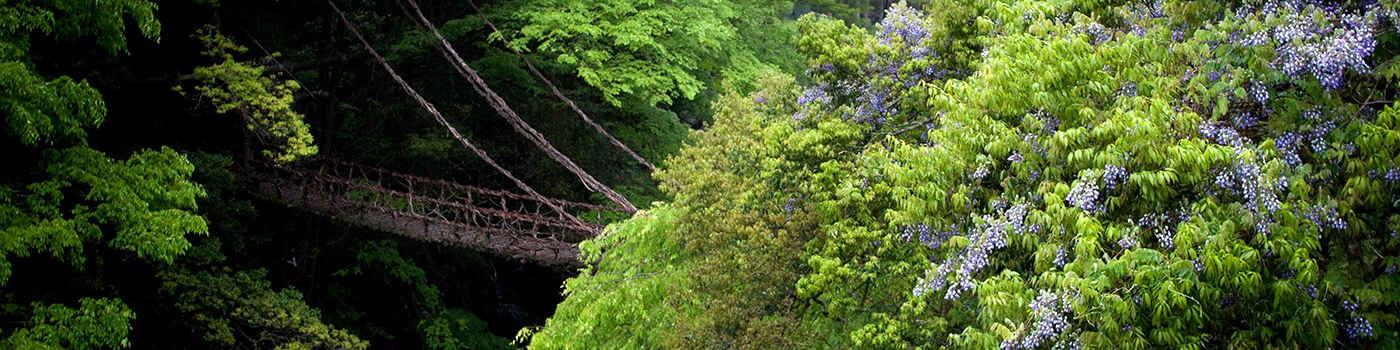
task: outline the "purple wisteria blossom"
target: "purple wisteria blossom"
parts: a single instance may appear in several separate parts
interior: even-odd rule
[[[1375,51],[1377,19],[1379,7],[1373,5],[1363,11],[1346,11],[1334,4],[1315,3],[1298,0],[1268,1],[1264,6],[1257,9],[1247,6],[1237,11],[1236,18],[1257,18],[1278,24],[1252,33],[1237,36],[1236,44],[1244,46],[1261,46],[1272,45],[1278,55],[1270,66],[1296,80],[1312,77],[1318,80],[1325,89],[1336,89],[1344,86],[1344,75],[1348,71],[1364,74],[1369,73],[1371,68],[1365,61]]]
[[[1105,187],[1108,189],[1116,189],[1116,187],[1126,181],[1129,174],[1124,166],[1111,164],[1104,167],[1104,177]]]
[[[839,69],[830,63],[824,63],[814,68],[815,72],[831,75],[838,80],[815,85],[799,98],[799,104],[804,110],[794,115],[794,120],[803,120],[812,114],[812,102],[818,102],[828,107],[833,101],[850,107],[842,113],[842,118],[878,125],[886,123],[890,117],[899,114],[903,90],[929,80],[947,78],[950,73],[937,64],[938,55],[935,49],[941,45],[932,39],[929,27],[918,10],[903,6],[894,6],[888,10],[885,17],[877,26],[876,36],[878,43],[894,52],[872,53],[865,64],[846,74],[836,74]]]
[[[1043,290],[1029,305],[1031,318],[1028,324],[1019,331],[1011,338],[1006,339],[999,345],[1003,350],[1034,349],[1058,339],[1053,348],[1060,349],[1079,349],[1078,338],[1061,337],[1072,328],[1071,319],[1072,311],[1070,301],[1078,298],[1077,292],[1072,293],[1053,293],[1049,291]]]
[[[1272,222],[1272,214],[1282,206],[1277,194],[1285,189],[1286,181],[1266,176],[1262,172],[1262,167],[1255,158],[1245,158],[1243,148],[1237,147],[1235,163],[1228,168],[1217,171],[1215,184],[1218,188],[1223,189],[1232,194],[1242,196],[1244,200],[1244,209],[1254,214],[1257,233],[1269,233],[1269,226]]]
[[[1372,336],[1372,326],[1368,320],[1357,312],[1358,305],[1349,301],[1343,300],[1342,305],[1344,310],[1352,315],[1350,321],[1343,325],[1344,330],[1350,338],[1356,339],[1368,337]]]
[[[1072,207],[1078,208],[1086,212],[1092,213],[1101,210],[1098,202],[1099,194],[1099,186],[1096,180],[1082,179],[1075,183],[1070,192],[1066,198],[1067,203]]]
[[[1025,235],[1038,233],[1042,227],[1025,222],[1030,209],[1029,204],[1018,204],[1005,209],[996,215],[982,215],[966,234],[969,245],[949,253],[943,261],[934,263],[930,270],[926,271],[926,276],[920,278],[913,291],[915,297],[921,297],[925,294],[942,291],[945,299],[956,300],[975,287],[973,276],[990,264],[990,257],[993,252],[1008,245],[1009,234]],[[945,236],[938,236],[935,240],[944,240],[956,234],[950,232]],[[1011,226],[1011,231],[1007,231],[1007,226]],[[909,235],[914,234],[906,229]]]
[[[1135,221],[1138,226],[1150,233],[1155,237],[1162,248],[1171,249],[1175,247],[1174,238],[1179,225],[1188,221],[1195,215],[1188,210],[1183,208],[1164,212],[1143,214],[1145,215]]]

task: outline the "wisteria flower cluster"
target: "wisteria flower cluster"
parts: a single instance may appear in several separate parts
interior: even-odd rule
[[[1082,179],[1075,183],[1070,192],[1066,198],[1067,203],[1071,206],[1082,210],[1086,212],[1093,213],[1101,210],[1098,201],[1100,193],[1097,181],[1089,179]]]
[[[1040,233],[1042,226],[1039,224],[1033,224],[1027,223],[1026,219],[1029,213],[1030,207],[1028,204],[1018,204],[1004,211],[1004,219],[1007,224],[1011,225],[1013,232],[1019,235],[1028,235]]]
[[[1057,251],[1056,255],[1052,262],[1052,263],[1058,267],[1063,267],[1069,262],[1070,258],[1068,249],[1064,247],[1060,247]]]
[[[1223,123],[1214,122],[1207,122],[1199,125],[1198,129],[1203,138],[1217,144],[1235,147],[1243,147],[1249,140],[1242,136],[1237,128]]]
[[[1378,171],[1374,171],[1371,175],[1373,177],[1379,177],[1383,179],[1388,183],[1393,184],[1400,182],[1400,168],[1390,168],[1385,174],[1381,175]]]
[[[1356,339],[1368,337],[1372,336],[1373,329],[1370,321],[1356,312],[1358,305],[1349,301],[1342,301],[1343,309],[1347,312],[1351,314],[1350,322],[1346,323],[1343,327],[1347,335],[1351,338]]]
[[[1119,247],[1123,249],[1131,249],[1135,247],[1139,244],[1137,237],[1137,232],[1129,232],[1125,233],[1123,237],[1116,242]]]
[[[1377,42],[1375,35],[1379,7],[1374,5],[1362,11],[1346,11],[1334,4],[1321,4],[1296,0],[1266,2],[1262,8],[1242,7],[1235,15],[1240,18],[1259,17],[1278,24],[1238,38],[1236,43],[1245,46],[1257,46],[1272,45],[1279,56],[1272,62],[1272,67],[1296,80],[1313,77],[1326,89],[1336,89],[1344,86],[1344,74],[1348,71],[1364,74],[1370,72],[1371,68],[1366,61],[1374,51]],[[1326,20],[1314,20],[1319,16]]]
[[[939,56],[935,49],[938,45],[931,38],[932,34],[920,11],[911,7],[896,6],[891,8],[877,27],[876,38],[879,44],[891,49],[894,53],[872,54],[862,66],[851,76],[832,83],[819,83],[802,95],[798,101],[803,110],[794,115],[794,120],[804,120],[810,113],[809,103],[818,102],[827,106],[834,100],[851,102],[851,110],[843,114],[843,118],[879,125],[886,123],[888,117],[900,113],[898,106],[902,93],[901,89],[915,86],[924,81],[949,78],[950,72],[934,62]],[[816,71],[830,74],[837,73],[833,64],[825,63],[817,67]]]
[[[1102,25],[1096,22],[1092,22],[1087,24],[1081,25],[1076,27],[1076,31],[1088,37],[1090,42],[1095,45],[1099,45],[1113,38],[1112,32]]]
[[[970,175],[971,179],[976,180],[980,180],[990,174],[990,169],[988,165],[984,163],[978,166]]]
[[[1304,111],[1302,115],[1305,125],[1306,131],[1297,130],[1293,131],[1288,131],[1275,138],[1275,146],[1286,163],[1291,166],[1296,166],[1302,162],[1298,153],[1305,145],[1310,147],[1312,153],[1321,153],[1327,149],[1325,136],[1336,128],[1335,121],[1330,117],[1330,113],[1325,113],[1319,108],[1314,107]]]
[[[929,55],[931,51],[922,45],[924,41],[929,40],[931,34],[922,18],[922,14],[918,10],[907,7],[894,7],[885,13],[885,17],[879,24],[879,33],[877,37],[882,45],[890,45],[895,37],[901,38],[908,46],[917,48],[911,51],[911,58],[921,58]]]
[[[1161,247],[1167,249],[1171,249],[1175,247],[1174,238],[1180,224],[1188,221],[1194,216],[1188,209],[1180,209],[1157,213],[1151,213],[1143,215],[1140,219],[1135,220],[1136,224],[1154,235]]]
[[[1063,336],[1071,329],[1070,316],[1072,312],[1070,302],[1078,297],[1078,292],[1068,293],[1053,293],[1043,289],[1040,294],[1029,305],[1031,317],[1031,321],[1011,338],[1005,339],[1001,344],[1002,350],[1034,349],[1058,339],[1054,348],[1064,348],[1077,349],[1077,339],[1069,339]]]
[[[1158,0],[1149,5],[1139,4],[1132,6],[1124,17],[1125,25],[1129,28],[1128,32],[1140,37],[1146,35],[1148,27],[1152,26],[1154,20],[1166,17],[1161,8],[1162,2]]]
[[[829,105],[832,101],[831,97],[826,91],[830,89],[829,84],[823,83],[817,85],[807,89],[798,97],[797,102],[800,109],[793,116],[793,121],[804,121],[814,108],[820,108],[820,106]]]
[[[973,276],[990,264],[990,253],[1007,246],[1008,233],[1005,228],[1011,225],[1014,234],[1034,234],[1039,232],[1040,225],[1027,225],[1025,219],[1030,209],[1028,204],[1019,204],[1003,210],[999,216],[983,215],[967,236],[970,245],[961,249],[940,264],[936,263],[916,285],[913,292],[918,298],[930,292],[945,291],[944,298],[948,300],[956,300],[965,292],[972,290],[974,286]],[[937,237],[945,240],[953,235],[951,232],[946,236]]]
[[[1231,194],[1242,196],[1244,200],[1244,209],[1254,214],[1256,231],[1260,233],[1268,233],[1273,220],[1273,213],[1280,209],[1282,205],[1278,193],[1284,190],[1287,182],[1268,176],[1262,172],[1262,166],[1256,158],[1247,156],[1242,147],[1236,147],[1236,155],[1235,162],[1225,169],[1216,172],[1215,185]]]
[[[1110,190],[1115,189],[1127,179],[1129,174],[1124,166],[1111,164],[1104,167],[1104,177],[1105,187]]]
[[[956,224],[950,226],[949,229],[935,232],[928,225],[922,224],[917,224],[905,227],[902,237],[906,243],[916,240],[920,243],[935,249],[939,248],[945,242],[959,231]]]
[[[1308,207],[1300,208],[1297,214],[1300,217],[1316,225],[1320,229],[1346,230],[1348,226],[1347,222],[1340,217],[1335,207],[1330,207],[1318,205]]]

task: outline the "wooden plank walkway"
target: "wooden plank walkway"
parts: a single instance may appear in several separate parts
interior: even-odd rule
[[[236,167],[240,188],[262,198],[376,229],[430,242],[449,244],[551,267],[570,268],[580,266],[577,243],[601,233],[603,225],[576,221],[533,198],[510,192],[493,190],[404,174],[323,157],[317,157],[282,166],[250,161]],[[550,199],[553,203],[576,217],[601,218],[604,212],[626,212],[612,207]]]

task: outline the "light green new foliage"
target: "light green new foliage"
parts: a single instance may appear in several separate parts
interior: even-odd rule
[[[600,237],[581,243],[584,259],[591,262],[577,277],[569,279],[565,285],[566,299],[541,330],[523,329],[518,338],[528,340],[531,349],[632,349],[657,347],[674,325],[675,312],[667,301],[668,289],[681,287],[687,273],[684,268],[689,258],[677,241],[666,236],[675,228],[676,208],[659,204],[648,210],[640,212],[627,221],[612,225]]]
[[[1289,166],[1273,140],[1311,104],[1345,115],[1358,111],[1339,96],[1316,90],[1314,81],[1290,81],[1271,71],[1257,50],[1221,44],[1230,16],[1215,24],[1220,8],[1206,2],[1165,2],[1139,35],[1128,29],[1093,31],[1096,16],[1142,13],[1144,5],[1096,8],[1103,5],[1027,1],[995,3],[976,18],[985,48],[970,77],[920,83],[902,91],[901,116],[889,116],[891,122],[933,116],[915,135],[896,135],[866,147],[853,168],[828,172],[836,178],[818,206],[830,236],[819,237],[810,248],[813,273],[803,278],[798,291],[823,303],[815,320],[846,336],[838,345],[870,348],[1126,348],[1323,347],[1331,344],[1393,344],[1394,332],[1378,330],[1395,317],[1382,310],[1396,300],[1393,276],[1382,272],[1395,252],[1391,229],[1374,226],[1392,219],[1393,203],[1346,201],[1329,193],[1353,193],[1351,197],[1394,197],[1395,188],[1377,183],[1369,169],[1394,169],[1393,154],[1379,154],[1363,141],[1386,134],[1390,117],[1348,120],[1351,126],[1328,134],[1313,163]],[[1223,122],[1267,110],[1274,115],[1259,123],[1283,130],[1256,129],[1239,143],[1216,131]],[[1352,338],[1341,334],[1363,314],[1381,339]],[[1272,86],[1273,102],[1251,102],[1244,90],[1251,83]],[[860,102],[839,100],[827,109],[836,113]],[[812,47],[818,58],[845,47]],[[1327,210],[1349,225],[1329,224]],[[1109,169],[1123,167],[1122,178],[1112,178]],[[1346,310],[1344,302],[1360,304],[1363,311]],[[1367,245],[1370,254],[1347,253]],[[1359,196],[1358,187],[1380,192]]]
[[[194,77],[201,83],[194,88],[204,97],[212,100],[218,113],[235,112],[244,119],[249,131],[260,141],[276,150],[263,150],[264,155],[278,162],[288,162],[319,152],[302,114],[293,111],[294,95],[300,84],[291,80],[278,80],[277,74],[267,74],[263,64],[235,60],[233,55],[246,52],[248,48],[235,44],[230,38],[223,36],[213,27],[205,27],[196,34],[197,38],[204,42],[206,49],[203,54],[219,63],[215,65],[195,68]]]
[[[931,3],[926,14],[898,4],[870,31],[812,15],[801,20],[799,44],[812,65],[808,89],[765,89],[749,96],[726,95],[715,102],[716,124],[681,151],[660,176],[673,196],[670,241],[681,241],[688,258],[669,261],[689,274],[664,298],[589,299],[604,293],[573,293],[535,340],[627,331],[639,340],[635,347],[731,347],[932,349],[1393,348],[1400,344],[1394,305],[1400,301],[1400,152],[1400,113],[1394,104],[1397,42],[1394,28],[1367,19],[1394,15],[1390,5],[1347,3],[1328,11],[1300,3],[1243,5],[1201,1],[1110,3],[1090,1],[987,0]],[[600,302],[624,310],[659,310],[653,323],[677,327],[635,332],[585,307]],[[1294,25],[1318,24],[1354,39],[1380,32],[1374,53],[1335,39],[1280,38]],[[599,266],[631,266],[649,258],[630,254],[645,236],[630,236],[598,261]],[[571,290],[627,291],[638,285],[624,278],[606,288],[587,275],[569,283]],[[1318,64],[1355,55],[1368,67]],[[1304,73],[1285,71],[1298,59],[1315,60]],[[1322,41],[1324,49],[1292,51],[1309,40]],[[1313,22],[1289,20],[1291,11],[1305,11]],[[1366,10],[1353,18],[1338,14]]]
[[[524,25],[519,31],[524,40],[511,41],[522,49],[533,46],[540,52],[556,55],[559,62],[577,67],[577,75],[590,85],[600,90],[607,101],[617,106],[626,105],[624,99],[635,99],[649,105],[673,102],[673,98],[694,99],[702,90],[719,88],[715,84],[724,79],[755,78],[760,66],[783,62],[764,62],[751,47],[756,38],[781,27],[768,25],[754,26],[775,19],[778,12],[792,9],[789,2],[698,0],[660,1],[596,0],[533,0],[514,14]]]
[[[98,93],[84,81],[76,82],[67,76],[46,80],[33,72],[26,64],[19,61],[0,61],[0,100],[7,103],[0,104],[0,108],[6,116],[9,136],[17,139],[22,143],[29,146],[81,140],[86,137],[85,129],[100,125],[105,115],[105,107]]]
[[[566,283],[568,297],[544,328],[533,334],[529,346],[543,348],[709,348],[726,346],[811,348],[811,337],[794,339],[791,334],[812,334],[805,325],[792,289],[802,271],[801,252],[803,243],[815,234],[815,216],[801,209],[810,205],[801,183],[829,159],[849,157],[845,150],[856,143],[867,128],[854,124],[826,123],[803,129],[794,128],[792,115],[796,110],[792,77],[770,72],[758,81],[755,95],[727,93],[714,102],[716,125],[695,135],[697,140],[668,161],[665,170],[657,176],[673,200],[609,228],[607,234],[583,244],[586,260],[593,263],[579,276]]]
[[[83,243],[103,239],[102,225],[114,228],[116,234],[107,242],[114,248],[132,251],[144,259],[168,263],[191,246],[184,234],[208,232],[205,221],[193,213],[196,198],[205,194],[201,188],[187,179],[194,169],[183,156],[167,148],[139,153],[124,161],[115,161],[94,150],[81,147],[46,152],[50,180],[27,185],[27,197],[9,191],[0,198],[0,225],[5,234],[0,240],[0,283],[7,281],[10,274],[9,255],[47,254],[79,267],[83,262]],[[73,207],[64,207],[65,202],[84,203]],[[81,195],[76,198],[67,198],[74,192]]]
[[[32,33],[55,36],[59,40],[69,41],[88,36],[96,36],[96,42],[110,53],[126,52],[125,17],[130,16],[141,33],[148,38],[156,38],[160,32],[160,24],[153,16],[159,5],[148,1],[136,0],[96,1],[70,0],[40,1],[18,0],[0,3],[0,34],[7,46],[4,59],[9,59],[27,54],[24,50],[12,55],[8,50],[15,48],[27,48],[27,34]]]
[[[195,214],[195,199],[205,192],[187,179],[194,169],[184,157],[170,149],[141,152],[124,161],[116,161],[88,147],[46,151],[47,172],[52,179],[27,185],[22,191],[7,190],[0,194],[0,269],[0,285],[7,281],[11,273],[10,256],[48,255],[81,268],[85,260],[83,253],[85,244],[104,241],[113,248],[131,251],[146,260],[168,263],[191,247],[186,234],[208,232],[204,219]],[[63,327],[103,327],[123,330],[119,333],[101,332],[118,338],[121,342],[104,340],[101,344],[125,347],[125,329],[132,314],[120,301],[112,300],[89,306],[90,299],[82,299],[85,305],[81,313],[71,322],[59,322],[42,331],[60,335],[31,336],[19,329],[9,340],[23,348],[46,341],[51,346],[88,348],[54,342],[75,342],[79,340],[62,340],[64,336],[76,337],[89,332],[78,328],[62,331]],[[36,306],[35,317],[63,310],[60,306]],[[116,232],[108,237],[103,231],[109,227]]]

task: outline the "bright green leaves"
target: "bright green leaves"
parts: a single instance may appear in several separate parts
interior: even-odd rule
[[[79,0],[45,1],[41,6],[30,5],[27,1],[14,4],[0,4],[0,27],[0,38],[9,38],[22,31],[36,31],[46,35],[53,35],[62,40],[70,40],[95,35],[98,44],[113,54],[126,51],[125,17],[129,16],[135,20],[135,25],[146,38],[157,38],[160,33],[160,24],[155,18],[154,13],[158,7],[155,3],[141,0],[89,1]],[[11,59],[9,55],[0,54],[0,59]]]
[[[649,104],[670,103],[673,96],[692,98],[704,87],[702,81],[691,73],[704,64],[710,64],[718,58],[708,53],[718,51],[736,35],[728,21],[736,16],[729,4],[714,0],[692,0],[677,2],[662,2],[543,0],[532,3],[517,15],[530,23],[521,29],[521,35],[538,45],[540,51],[556,53],[558,62],[577,66],[577,75],[587,83],[601,90],[606,98],[615,105],[622,105],[620,96],[635,95]]]
[[[1372,99],[1287,80],[1270,66],[1275,51],[1229,44],[1232,27],[1256,25],[1215,3],[1166,2],[1157,7],[1103,2],[989,1],[951,6],[903,23],[925,23],[931,36],[903,27],[874,33],[812,16],[800,22],[799,48],[809,56],[813,85],[800,96],[790,88],[763,90],[749,97],[724,96],[715,103],[716,124],[680,153],[660,177],[674,196],[674,230],[664,240],[686,246],[685,272],[694,275],[663,297],[625,303],[644,311],[669,302],[660,317],[674,317],[683,346],[751,345],[754,324],[731,320],[780,319],[797,307],[802,326],[776,321],[781,346],[795,344],[847,348],[1182,348],[1250,347],[1311,348],[1394,345],[1396,317],[1387,307],[1400,300],[1396,194],[1400,184],[1400,134],[1395,109],[1369,110]],[[541,333],[592,330],[598,316],[574,311],[562,313]],[[920,61],[905,40],[951,43],[934,59]],[[598,262],[620,267],[656,258],[618,253]],[[954,72],[910,78],[929,62]],[[788,299],[768,299],[766,290],[792,293]],[[1375,326],[1375,334],[1350,332],[1361,325]],[[622,245],[648,244],[631,235]]]
[[[840,21],[809,15],[799,21],[799,31],[802,35],[797,38],[799,50],[803,51],[811,62],[819,63],[829,63],[847,70],[864,64],[869,58],[869,51],[875,44],[875,39],[858,27],[846,25]]]
[[[1338,337],[1327,297],[1365,290],[1338,287],[1346,277],[1324,282],[1326,236],[1358,234],[1327,218],[1326,212],[1349,213],[1347,207],[1324,196],[1336,188],[1322,184],[1339,169],[1322,163],[1294,169],[1282,160],[1275,144],[1220,132],[1220,125],[1258,107],[1249,79],[1278,79],[1272,74],[1226,65],[1246,59],[1208,43],[1222,36],[1170,32],[1170,26],[1152,25],[1140,31],[1094,32],[1096,14],[1076,13],[1060,4],[1022,2],[985,5],[993,10],[977,20],[986,36],[971,40],[986,48],[969,77],[907,87],[925,103],[905,103],[904,108],[924,114],[890,116],[894,124],[928,116],[920,134],[901,134],[865,146],[856,162],[826,167],[841,185],[820,189],[823,233],[807,245],[812,272],[799,281],[801,295],[819,300],[828,319],[860,324],[876,317],[891,319],[885,310],[918,303],[931,310],[967,310],[971,317],[945,313],[920,321],[952,324],[961,332],[929,343],[991,348],[1025,336],[1026,325],[1046,318],[1026,309],[1039,290],[1080,292],[1066,299],[1079,321],[1059,335],[1088,347],[1210,347],[1230,339],[1233,343],[1323,347]],[[814,75],[827,91],[850,91],[869,78],[851,73],[868,71],[884,48],[863,33],[832,22],[805,21],[802,49],[814,57]],[[932,290],[922,298],[892,293],[886,298],[851,292],[937,281],[953,274],[940,272],[982,242],[968,231],[1020,203],[1029,206],[1023,222],[1009,222],[1010,245],[985,257],[990,267],[973,277],[975,296]],[[1282,92],[1269,126],[1283,131],[1249,138],[1318,130],[1299,121],[1312,92]],[[1351,176],[1352,186],[1383,189],[1376,179],[1395,167],[1392,153],[1375,154],[1368,175]],[[851,345],[900,344],[875,342],[872,329],[900,329],[911,325],[872,325],[843,330]],[[1215,8],[1163,6],[1168,13],[1189,12],[1197,16],[1163,17],[1152,21],[1208,21]],[[1348,151],[1331,150],[1348,142],[1332,133],[1315,156],[1337,165]],[[827,106],[827,113],[849,118],[851,106],[865,102],[857,98]],[[1347,132],[1384,145],[1385,127]],[[930,273],[889,273],[931,261]],[[1370,261],[1371,274],[1389,252],[1362,258]],[[1232,321],[1250,324],[1223,334],[1203,330],[1229,328]],[[1361,257],[1334,251],[1336,264]],[[905,334],[907,345],[924,344],[925,339]],[[877,121],[874,136],[884,128],[906,128]],[[889,253],[902,248],[916,252],[903,257]],[[1364,210],[1383,213],[1390,203]],[[1259,310],[1269,314],[1258,319],[1246,314]]]
[[[121,301],[113,299],[95,299],[83,298],[79,308],[75,309],[62,305],[44,305],[36,303],[29,324],[29,328],[16,329],[9,337],[0,342],[0,348],[11,349],[58,349],[81,350],[131,347],[126,338],[131,329],[129,323],[136,315]]]
[[[54,180],[86,187],[86,193],[83,199],[96,205],[88,208],[80,206],[73,210],[74,219],[96,223],[111,224],[117,231],[110,243],[114,248],[135,251],[141,258],[169,263],[191,245],[183,236],[189,233],[206,233],[208,229],[204,220],[192,212],[197,209],[196,198],[205,195],[201,187],[188,180],[194,169],[184,156],[164,147],[159,151],[145,151],[134,155],[126,161],[113,161],[96,151],[84,148],[74,148],[53,153],[48,172],[54,176]]]
[[[106,112],[100,93],[86,84],[64,77],[48,80],[35,74],[28,63],[27,30],[57,35],[59,39],[70,40],[96,34],[98,43],[111,52],[125,51],[124,16],[134,17],[141,33],[150,38],[159,34],[159,24],[152,15],[157,5],[146,1],[124,0],[120,1],[53,1],[40,8],[27,5],[0,5],[0,17],[19,20],[0,27],[0,49],[0,108],[4,111],[8,134],[25,146],[37,148],[58,144],[77,146],[61,150],[45,149],[44,168],[51,178],[27,185],[5,184],[9,190],[0,194],[0,227],[5,234],[0,239],[0,284],[9,279],[8,255],[49,254],[67,263],[81,264],[82,244],[99,240],[107,228],[115,231],[108,243],[115,248],[136,252],[141,258],[168,263],[190,246],[184,234],[207,232],[204,221],[194,213],[196,197],[204,195],[202,189],[187,180],[193,169],[183,156],[169,149],[139,152],[126,161],[117,161],[85,146],[86,129],[100,125]],[[7,186],[24,187],[22,191]]]
[[[309,349],[367,349],[369,344],[342,330],[321,322],[319,311],[307,305],[298,291],[288,288],[277,291],[273,290],[264,270],[243,271],[234,273],[225,270],[214,272],[180,273],[166,272],[161,275],[166,281],[161,290],[175,298],[178,309],[187,315],[187,319],[196,320],[191,328],[202,333],[204,340],[220,347],[254,347],[284,350]]]
[[[218,113],[236,112],[245,121],[249,132],[275,150],[264,150],[263,154],[277,162],[288,162],[317,153],[317,148],[302,115],[293,110],[294,94],[301,87],[296,81],[278,80],[276,74],[266,74],[264,65],[235,61],[233,54],[246,52],[246,48],[236,44],[229,38],[221,35],[212,26],[200,30],[197,36],[206,46],[205,55],[218,62],[214,65],[195,68],[194,77],[201,83],[194,88],[203,96],[212,100]]]
[[[126,51],[125,16],[134,17],[136,25],[147,38],[156,38],[161,27],[154,17],[155,4],[147,1],[135,0],[101,1],[61,0],[36,6],[26,3],[0,4],[0,54],[0,113],[4,114],[7,134],[27,146],[51,145],[57,142],[63,144],[84,144],[87,129],[101,125],[107,111],[100,94],[84,81],[75,81],[69,77],[46,78],[34,71],[29,56],[29,34],[53,35],[62,40],[71,40],[96,34],[98,43],[113,54]]]
[[[106,227],[116,230],[107,243],[114,248],[132,251],[144,259],[169,263],[191,246],[185,234],[207,232],[206,222],[194,212],[196,198],[205,194],[201,188],[188,180],[193,168],[183,156],[169,149],[139,153],[124,161],[115,161],[94,150],[79,147],[48,152],[48,171],[52,179],[29,185],[30,196],[18,197],[8,194],[0,200],[0,228],[6,233],[0,240],[0,247],[6,255],[26,256],[37,253],[46,253],[66,262],[81,264],[82,243],[100,240]],[[0,283],[9,278],[9,262],[0,258]]]
[[[718,88],[719,80],[709,76],[753,75],[751,66],[764,64],[745,40],[765,34],[761,31],[782,27],[749,25],[768,17],[776,17],[782,5],[758,1],[687,0],[675,1],[624,1],[535,0],[514,14],[525,25],[519,30],[524,39],[512,43],[523,46],[536,46],[538,51],[555,55],[558,62],[576,67],[577,76],[601,91],[605,99],[616,106],[629,104],[623,100],[632,99],[648,105],[671,104],[674,98],[694,99],[701,90]]]
[[[427,347],[437,349],[515,349],[508,340],[491,334],[487,330],[488,324],[467,310],[456,308],[451,308],[442,310],[420,322],[418,326]]]
[[[101,125],[107,111],[100,94],[84,81],[78,82],[64,76],[49,81],[37,75],[24,64],[16,61],[0,61],[0,110],[5,116],[9,136],[28,146],[52,145],[56,142],[63,144],[81,144],[85,142],[86,130]]]
[[[676,209],[665,204],[638,213],[629,220],[610,226],[604,234],[581,244],[585,260],[597,262],[566,283],[565,292],[568,297],[559,307],[543,328],[537,331],[523,330],[520,337],[529,339],[530,348],[543,349],[651,348],[662,345],[675,326],[676,307],[695,308],[686,300],[668,302],[668,289],[683,286],[689,257],[675,239],[667,236],[675,230]]]
[[[696,133],[696,142],[680,150],[658,177],[675,200],[611,226],[604,235],[581,244],[589,268],[566,284],[568,297],[545,327],[532,335],[531,348],[711,348],[728,344],[750,347],[771,346],[805,348],[815,347],[818,329],[805,322],[793,288],[806,263],[801,255],[802,244],[816,234],[811,195],[800,188],[820,162],[840,153],[865,130],[856,125],[834,123],[798,131],[790,117],[796,112],[791,78],[771,73],[759,81],[758,92],[751,95],[725,94],[714,103],[716,122],[712,128]]]

